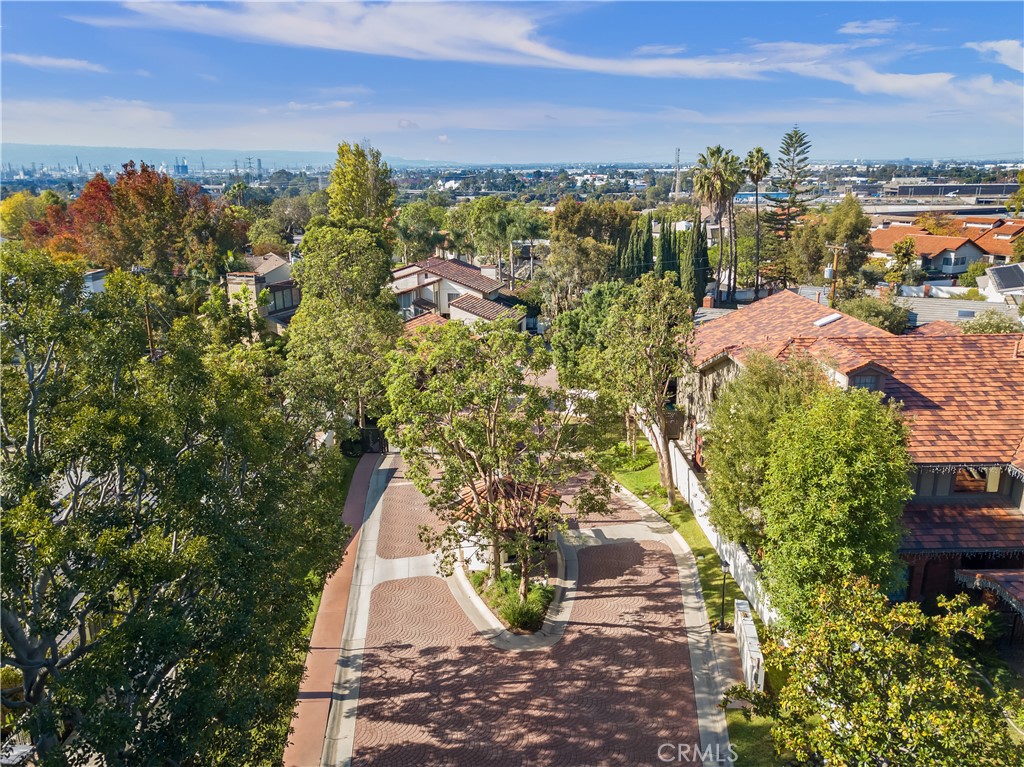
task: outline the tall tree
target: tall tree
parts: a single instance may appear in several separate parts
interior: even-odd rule
[[[886,281],[897,286],[896,289],[906,281],[908,270],[918,262],[916,251],[916,240],[912,237],[906,237],[894,244],[892,254],[885,277]]]
[[[927,616],[914,602],[891,604],[866,578],[844,578],[832,586],[820,588],[811,595],[805,629],[766,644],[766,661],[785,667],[789,677],[783,689],[764,694],[733,687],[726,698],[753,700],[755,713],[773,718],[772,735],[779,753],[791,753],[800,764],[883,765],[894,767],[985,765],[992,767],[1021,764],[1020,747],[1014,744],[996,700],[987,697],[972,666],[956,655],[964,637],[984,638],[987,608],[969,606],[965,595],[942,601],[940,614]]]
[[[725,150],[717,144],[698,156],[693,176],[693,184],[694,194],[703,206],[707,206],[719,226],[718,235],[719,254],[716,269],[716,296],[721,287],[721,276],[724,259],[724,214],[727,197],[727,182],[724,161]]]
[[[361,226],[382,230],[394,214],[396,187],[392,179],[390,166],[382,160],[380,151],[371,146],[344,142],[338,146],[336,163],[331,174],[331,181],[328,190],[330,216],[335,223],[348,227]]]
[[[671,408],[670,388],[674,380],[684,373],[691,362],[689,345],[692,340],[693,323],[689,308],[692,297],[683,293],[672,273],[660,280],[648,272],[636,284],[627,286],[615,300],[608,312],[604,328],[605,348],[602,362],[603,382],[621,409],[650,431],[658,430],[661,438],[653,440],[662,484],[666,489],[670,505],[676,501],[670,465],[668,421]]]
[[[847,286],[851,286],[860,270],[872,252],[870,232],[871,224],[870,218],[864,213],[860,201],[852,195],[847,194],[837,206],[830,211],[824,223],[823,234],[828,243],[841,247],[838,263],[838,276]]]
[[[760,283],[760,244],[761,238],[759,204],[760,183],[767,177],[772,167],[772,163],[769,154],[761,147],[756,147],[749,151],[745,159],[745,167],[747,176],[755,187],[755,265],[754,290],[755,300],[759,297]]]
[[[773,439],[778,434],[771,428],[776,422],[785,420],[804,407],[815,393],[828,384],[817,361],[807,358],[780,362],[762,354],[752,354],[739,375],[725,386],[713,406],[709,427],[704,436],[703,454],[706,463],[711,504],[709,515],[712,523],[728,539],[744,544],[755,559],[760,558],[764,535],[764,517],[761,510],[770,455],[775,447]]]
[[[590,238],[580,239],[570,234],[560,234],[553,237],[551,243],[551,252],[538,278],[547,308],[553,317],[575,305],[585,291],[595,284],[606,280],[611,276],[614,254],[612,246],[600,243]]]
[[[513,319],[469,326],[457,321],[429,328],[402,342],[391,356],[386,390],[391,412],[383,419],[391,442],[399,447],[408,467],[408,476],[426,497],[444,526],[438,534],[420,533],[432,548],[441,552],[448,568],[467,538],[490,548],[491,578],[498,577],[502,552],[517,556],[520,601],[525,601],[531,573],[551,543],[537,532],[565,528],[566,522],[556,488],[582,472],[593,472],[573,504],[584,515],[605,510],[610,485],[596,468],[595,451],[602,443],[602,424],[597,415],[598,400],[580,392],[538,386],[531,381],[548,369],[551,359],[542,339],[521,333]]]
[[[181,316],[155,342],[162,354],[149,355],[145,315],[148,287],[142,278],[121,272],[108,277],[105,292],[86,297],[80,267],[55,264],[45,254],[19,252],[4,246],[0,292],[10,314],[0,330],[3,357],[0,420],[4,434],[0,574],[4,666],[19,670],[22,684],[1,694],[17,729],[29,732],[43,764],[256,764],[279,758],[295,696],[289,679],[300,673],[310,572],[322,577],[337,565],[344,531],[332,499],[337,487],[312,488],[330,473],[325,452],[310,457],[303,448],[308,436],[294,429],[275,375],[279,362],[262,345],[225,347],[212,343],[201,320]]]
[[[788,241],[791,237],[797,221],[806,209],[807,200],[806,185],[811,175],[809,159],[811,144],[806,133],[795,126],[782,138],[776,162],[776,168],[781,174],[779,185],[785,194],[783,199],[770,201],[771,211],[768,217],[771,226],[780,233],[784,241]]]
[[[835,584],[845,576],[866,576],[886,589],[895,584],[901,572],[896,550],[901,536],[903,505],[913,493],[907,478],[911,465],[906,446],[908,430],[900,417],[898,405],[885,403],[879,394],[859,388],[842,389],[829,387],[816,392],[808,403],[774,425],[761,507],[765,533],[765,581],[773,604],[788,623],[801,625],[811,599],[821,585]]]

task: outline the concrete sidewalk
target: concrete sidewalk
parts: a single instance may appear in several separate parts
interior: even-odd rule
[[[370,483],[380,457],[369,453],[361,458],[354,472],[345,501],[342,518],[354,531],[346,547],[341,566],[327,579],[313,629],[303,677],[292,719],[292,732],[284,752],[284,767],[320,767],[329,712],[331,708],[333,689],[352,580]]]

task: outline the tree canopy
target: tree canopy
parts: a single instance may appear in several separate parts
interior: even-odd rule
[[[916,603],[891,604],[866,578],[844,578],[810,595],[805,629],[766,644],[766,661],[785,667],[789,676],[783,689],[766,695],[735,688],[726,697],[753,700],[755,713],[773,718],[772,735],[779,753],[789,752],[802,764],[918,766],[955,767],[966,764],[988,767],[1023,764],[1019,747],[1011,741],[1006,723],[995,700],[987,698],[973,669],[955,653],[962,637],[983,637],[986,607],[970,607],[964,594],[950,601],[940,597],[940,614],[927,616]]]
[[[846,575],[863,575],[887,589],[896,584],[902,572],[896,552],[902,532],[903,505],[913,493],[908,478],[911,465],[907,449],[907,431],[896,404],[883,402],[880,394],[855,387],[845,389],[829,386],[816,391],[807,403],[773,425],[761,505],[765,535],[765,580],[771,600],[785,620],[798,625],[804,618],[811,598],[822,584],[833,584]]]

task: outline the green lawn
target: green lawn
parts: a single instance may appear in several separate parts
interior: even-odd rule
[[[674,509],[669,510],[665,491],[660,482],[658,468],[653,448],[642,437],[638,442],[638,466],[650,459],[650,464],[641,469],[616,471],[613,476],[620,484],[643,500],[669,522],[684,538],[695,556],[709,619],[716,624],[721,616],[722,583],[721,560],[707,538],[688,505],[679,500]],[[783,763],[776,758],[771,737],[771,720],[754,716],[748,722],[738,710],[727,712],[727,721],[731,740],[738,753],[737,767],[777,767]],[[731,624],[734,614],[734,600],[747,598],[730,575],[725,577],[725,620]],[[775,687],[784,683],[785,677],[781,670],[769,667],[766,671],[769,685]],[[754,619],[760,636],[764,635],[764,626],[755,612]]]

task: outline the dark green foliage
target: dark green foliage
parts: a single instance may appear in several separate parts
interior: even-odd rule
[[[909,308],[894,300],[884,300],[868,296],[862,296],[847,300],[839,304],[839,310],[843,312],[896,335],[904,334],[909,326]]]

